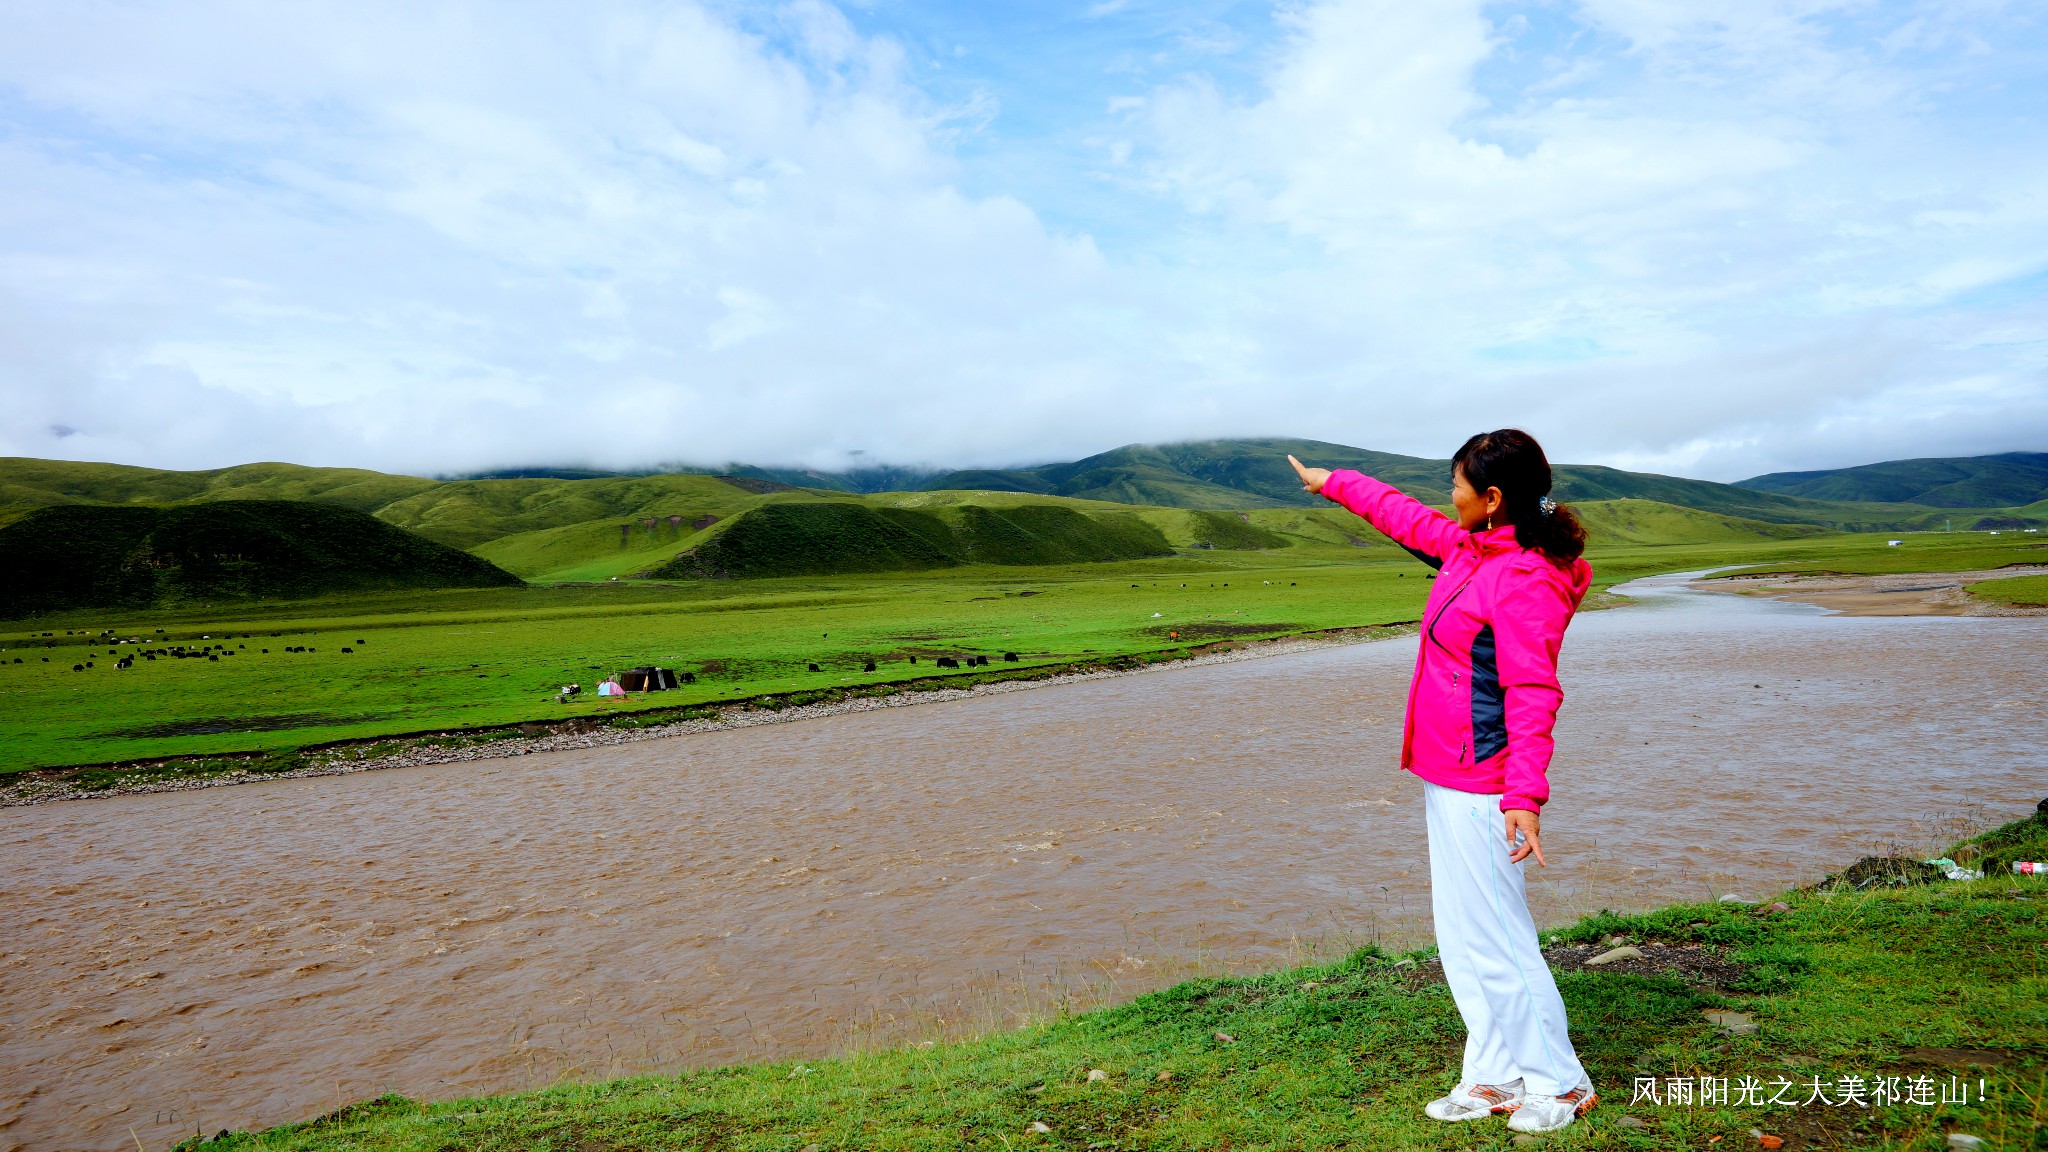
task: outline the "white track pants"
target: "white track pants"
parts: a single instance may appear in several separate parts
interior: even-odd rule
[[[1564,1007],[1541,951],[1526,897],[1522,865],[1510,862],[1499,796],[1463,792],[1424,782],[1435,934],[1447,982],[1468,1031],[1461,1080],[1470,1084],[1500,1084],[1523,1078],[1527,1091],[1558,1096],[1577,1087],[1585,1075],[1570,1041]]]

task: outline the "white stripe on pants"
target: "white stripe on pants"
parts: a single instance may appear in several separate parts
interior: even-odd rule
[[[1527,1091],[1557,1096],[1577,1087],[1585,1075],[1569,1039],[1564,1007],[1540,948],[1526,898],[1522,865],[1510,862],[1499,796],[1462,792],[1424,781],[1435,934],[1446,979],[1468,1031],[1461,1080],[1473,1084],[1504,1084],[1521,1077]]]

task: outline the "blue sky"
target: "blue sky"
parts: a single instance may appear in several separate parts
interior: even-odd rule
[[[1560,458],[1718,478],[1909,456],[2048,449],[2048,19],[2029,3],[1352,0],[983,4],[602,0],[570,5],[27,1],[12,6],[0,63],[0,453],[202,468],[265,458],[432,473],[517,465],[707,463],[1004,465],[1072,458],[1127,442],[1284,433],[1439,457],[1478,428],[1526,425]]]

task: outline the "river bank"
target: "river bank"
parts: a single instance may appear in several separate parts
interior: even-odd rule
[[[682,1068],[793,1060],[1013,1031],[1019,1023],[1116,1003],[1182,982],[1330,963],[1369,943],[1394,952],[1428,940],[1428,893],[1417,785],[1397,764],[1415,637],[1208,666],[1177,665],[1020,692],[474,762],[9,809],[0,827],[11,898],[0,904],[0,1017],[11,1029],[0,1058],[0,1131],[32,1147],[128,1148],[165,1146],[194,1129],[268,1128],[388,1091],[439,1101]],[[1860,856],[1902,849],[1923,856],[2039,800],[2048,752],[2016,735],[2047,688],[2042,619],[1865,619],[1689,588],[1678,575],[1630,586],[1642,606],[1578,620],[1564,654],[1567,699],[1544,834],[1550,864],[1529,877],[1539,924],[1805,884]]]
[[[1415,623],[1407,622],[1164,650],[1119,660],[1082,662],[1012,671],[998,666],[988,674],[920,679],[853,690],[829,689],[751,698],[735,702],[633,712],[599,721],[575,719],[357,741],[303,750],[290,756],[188,757],[17,773],[0,779],[0,808],[75,800],[188,791],[253,783],[518,757],[541,753],[612,747],[647,740],[731,730],[990,696],[1136,674],[1168,667],[1201,667],[1309,652],[1414,634]]]
[[[104,797],[189,791],[271,780],[334,776],[389,769],[472,762],[576,749],[600,748],[657,739],[979,697],[1146,672],[1163,667],[1196,667],[1293,654],[1413,634],[1413,621],[1157,650],[1122,658],[938,678],[924,678],[845,689],[814,690],[599,718],[578,718],[340,742],[281,754],[187,756],[19,772],[0,778],[0,808]],[[1857,575],[1827,574],[1708,577],[1694,582],[1696,589],[1816,606],[1848,616],[2048,616],[2048,608],[2017,607],[1969,596],[1969,585],[1988,579],[2048,572],[2048,567],[2012,567],[1979,571]],[[1626,594],[1600,590],[1589,597],[1581,613],[1633,604]]]
[[[2011,617],[2048,615],[2048,608],[2017,606],[1971,595],[1970,586],[1986,581],[2048,573],[2048,566],[2012,565],[2004,568],[1951,572],[1920,572],[1865,575],[1828,573],[1805,575],[1774,574],[1717,576],[1701,581],[1701,588],[1824,608],[1839,614],[1861,616],[1938,616]]]
[[[1454,1081],[1461,1028],[1446,987],[1430,977],[1427,953],[1394,956],[1366,947],[1335,963],[1177,985],[1110,1009],[965,1041],[555,1088],[521,1095],[421,1103],[394,1094],[346,1106],[312,1122],[188,1141],[180,1149],[403,1150],[448,1148],[705,1149],[1140,1148],[1320,1149],[1469,1146],[1472,1138],[1507,1142],[1498,1119],[1450,1128],[1422,1118],[1422,1105]],[[1625,916],[1596,913],[1545,937],[1579,1050],[1602,1100],[1583,1121],[1543,1142],[1558,1147],[1873,1149],[2039,1146],[2048,1078],[2048,983],[2037,961],[2048,945],[2048,886],[2003,867],[2012,858],[2048,856],[2048,819],[2037,815],[1950,847],[1950,856],[1987,865],[1987,879],[1893,889],[1826,884],[1759,905],[1716,901]]]

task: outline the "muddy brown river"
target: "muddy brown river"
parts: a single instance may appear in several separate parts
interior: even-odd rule
[[[1368,942],[1426,940],[1427,880],[1418,782],[1395,769],[1412,638],[1228,664],[1164,670],[982,698],[524,758],[35,806],[0,811],[0,1149],[163,1147],[187,1134],[298,1120],[387,1089],[430,1099],[616,1074],[940,1039],[1133,995],[1192,973],[1274,967]],[[2048,788],[2048,744],[2038,731],[2048,680],[2048,618],[1845,618],[1802,607],[1696,592],[1666,577],[1637,585],[1643,605],[1580,617],[1565,646],[1566,707],[1543,836],[1551,867],[1531,871],[1540,920],[1735,892],[1758,897],[1874,850],[1924,847],[2027,812]]]

